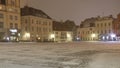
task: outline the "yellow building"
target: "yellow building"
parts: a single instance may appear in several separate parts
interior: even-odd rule
[[[99,40],[115,40],[115,38],[111,37],[114,35],[115,37],[113,30],[113,20],[114,20],[112,16],[108,16],[106,17],[98,18],[96,22],[95,21],[95,25],[96,29],[95,27],[96,31],[95,31],[98,36],[96,37],[99,37]]]
[[[85,28],[78,28],[77,33],[78,31],[77,36],[80,40],[84,41],[97,40],[98,38],[96,36],[95,31],[95,27],[89,27]]]
[[[20,0],[0,0],[0,39],[1,41],[6,40],[11,41],[15,41],[19,40],[20,32],[21,28],[20,15]]]
[[[21,18],[22,23],[21,21],[22,27],[22,40],[27,41],[48,41],[51,39],[49,37],[52,31],[52,20],[47,14],[42,11],[41,10],[26,6],[25,7],[21,9],[21,14],[22,20]]]
[[[95,40],[93,41],[102,40],[117,40],[115,38],[115,34],[113,32],[113,17],[111,16],[108,16],[104,17],[99,17],[87,19],[83,22],[81,24],[80,28],[78,28],[77,33],[78,31],[77,36],[82,40],[87,41],[91,41]]]

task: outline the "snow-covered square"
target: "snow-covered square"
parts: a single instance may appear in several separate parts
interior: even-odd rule
[[[79,42],[61,43],[38,43],[34,42],[24,43],[23,42],[15,43],[9,42],[11,43],[0,43],[0,68],[120,68],[120,42]]]

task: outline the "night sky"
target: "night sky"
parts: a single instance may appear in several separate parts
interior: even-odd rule
[[[102,16],[107,16],[111,14],[114,15],[115,18],[117,14],[120,13],[120,0],[21,0],[21,7],[22,7],[26,4],[32,7],[37,8],[42,10],[55,20],[59,21],[63,20],[63,21],[68,19],[72,20],[76,22],[76,24],[80,24],[80,22],[87,18],[91,17],[95,17],[99,15]]]

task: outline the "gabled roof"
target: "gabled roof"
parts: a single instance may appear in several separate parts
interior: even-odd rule
[[[42,18],[53,19],[50,17],[45,13],[41,10],[30,7],[26,6],[25,5],[22,9],[21,7],[21,16],[26,16],[30,15],[40,17]]]
[[[74,24],[74,23],[69,22],[71,23],[65,22],[61,22],[53,21],[53,30],[56,31],[73,31],[74,27],[76,27],[76,25],[71,25]]]

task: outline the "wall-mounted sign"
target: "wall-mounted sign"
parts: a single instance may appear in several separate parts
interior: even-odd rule
[[[16,29],[10,29],[10,32],[15,33],[19,31]]]

